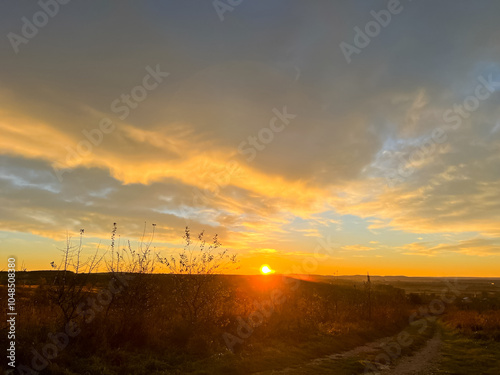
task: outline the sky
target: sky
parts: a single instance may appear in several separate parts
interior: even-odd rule
[[[280,273],[404,275],[415,276],[500,276],[500,46],[499,1],[298,1],[294,0],[146,1],[5,1],[0,4],[0,252],[5,259],[12,254],[30,270],[49,269],[51,261],[58,261],[68,235],[77,241],[80,229],[84,229],[84,252],[109,249],[113,223],[117,223],[120,247],[128,241],[138,247],[144,230],[149,234],[156,223],[153,247],[162,255],[175,254],[182,246],[182,236],[186,225],[195,233],[218,234],[224,248],[239,255],[238,273],[253,274],[265,263]]]

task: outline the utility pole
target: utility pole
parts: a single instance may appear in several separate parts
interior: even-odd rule
[[[371,282],[370,277],[368,271],[367,274],[367,281],[366,286],[367,284],[368,298],[368,315],[370,322],[371,320],[372,315],[371,296]]]

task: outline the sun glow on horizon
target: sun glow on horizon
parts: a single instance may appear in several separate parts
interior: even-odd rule
[[[273,269],[271,269],[269,265],[265,264],[261,266],[260,271],[263,275],[271,274],[275,272]]]

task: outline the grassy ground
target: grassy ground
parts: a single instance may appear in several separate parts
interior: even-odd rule
[[[465,374],[476,374],[474,375],[487,374],[496,375],[500,374],[500,342],[491,340],[477,340],[458,333],[449,329],[445,329],[443,336],[443,345],[441,351],[441,357],[438,374]]]
[[[477,339],[459,332],[448,325],[438,321],[420,335],[414,327],[408,328],[408,332],[412,333],[413,342],[410,346],[403,348],[401,356],[395,359],[397,361],[405,355],[410,355],[419,350],[434,333],[436,329],[440,330],[442,334],[442,344],[440,352],[436,357],[436,364],[433,368],[433,374],[448,375],[479,375],[483,374],[496,375],[500,374],[500,342],[492,339]],[[380,351],[369,356],[368,359],[373,360]],[[361,373],[353,371],[351,374]]]
[[[292,351],[290,347],[283,347],[282,351],[276,355],[271,356],[268,363],[264,362],[262,357],[258,358],[253,358],[253,363],[249,363],[242,367],[244,369],[251,369],[252,371],[243,373],[250,373],[256,370],[260,371],[264,374],[272,374],[274,370],[281,370],[287,367],[287,374],[307,375],[330,374],[342,375],[361,374],[365,371],[365,365],[368,360],[372,361],[383,350],[376,350],[369,354],[359,355],[337,359],[326,358],[326,356],[336,353],[341,353],[388,335],[393,333],[396,341],[398,335],[404,331],[410,335],[412,342],[410,345],[402,347],[401,355],[409,354],[423,346],[426,342],[435,333],[435,324],[429,324],[427,328],[421,333],[417,332],[422,326],[394,327],[392,331],[379,332],[369,337],[364,336],[335,338],[335,340],[326,340],[322,342],[308,343],[299,348],[295,348],[296,352]],[[318,363],[311,363],[312,359],[324,357]]]
[[[479,375],[483,374],[496,375],[500,374],[500,341],[475,339],[459,333],[451,327],[438,322],[431,322],[426,329],[420,330],[421,326],[409,326],[404,329],[411,337],[411,345],[401,346],[401,353],[391,358],[391,368],[405,356],[413,354],[426,345],[427,341],[435,334],[436,330],[440,330],[442,334],[442,345],[440,353],[436,357],[436,364],[433,368],[433,374],[450,375]],[[364,373],[367,360],[374,364],[378,355],[385,352],[381,349],[355,356],[333,360],[327,359],[317,364],[304,365],[307,361],[295,367],[289,364],[292,368],[286,372],[291,375],[296,374],[310,375],[325,374],[347,375]],[[263,373],[271,375],[272,371],[267,371]],[[396,341],[397,334],[392,342]]]
[[[241,375],[261,372],[266,373],[290,367],[298,367],[316,358],[349,350],[387,335],[387,331],[374,330],[335,336],[324,335],[293,342],[278,339],[254,344],[249,348],[236,354],[227,352],[214,355],[204,359],[190,357],[180,353],[167,352],[162,355],[153,356],[149,353],[121,351],[110,351],[75,360],[75,354],[69,351],[61,354],[57,361],[61,367],[56,364],[51,366],[50,373],[63,375],[86,374],[90,375],[97,374],[111,375],[122,373],[137,375],[142,374],[184,374],[203,375],[214,374]],[[357,357],[336,363],[336,374],[350,374],[362,371],[364,367]],[[312,368],[310,374],[318,374],[316,370]],[[394,334],[402,328],[394,327]],[[327,363],[326,365],[320,368],[329,368]],[[331,373],[331,367],[327,370]]]
[[[374,331],[366,333],[352,333],[341,336],[317,336],[301,341],[293,343],[277,339],[256,344],[237,354],[225,353],[201,359],[174,352],[167,352],[153,356],[148,352],[119,350],[79,357],[69,350],[62,353],[46,373],[65,375],[83,374],[92,375],[96,374],[111,375],[120,373],[135,374],[186,374],[201,375],[218,374],[239,375],[257,373],[265,375],[287,368],[287,374],[315,375],[322,374],[350,375],[364,373],[367,360],[374,364],[378,355],[385,352],[381,348],[354,356],[337,359],[326,358],[317,363],[311,363],[312,359],[321,358],[334,353],[341,353],[388,335],[387,331]],[[391,342],[397,342],[397,337],[403,332],[407,333],[411,339],[411,344],[401,346],[401,352],[391,358],[391,368],[404,356],[411,355],[424,346],[438,329],[442,332],[442,347],[437,359],[434,374],[447,375],[485,374],[496,375],[500,373],[500,342],[492,339],[477,339],[459,332],[449,325],[431,321],[424,330],[421,325],[394,328]]]

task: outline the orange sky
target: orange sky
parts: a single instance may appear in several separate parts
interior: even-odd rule
[[[239,255],[239,273],[257,273],[265,262],[279,273],[356,274],[443,276],[500,276],[500,125],[499,120],[500,54],[494,34],[500,27],[494,16],[500,5],[493,3],[480,8],[465,5],[450,17],[446,7],[436,4],[431,21],[423,4],[413,4],[367,45],[347,59],[339,44],[355,43],[354,26],[364,27],[372,10],[367,4],[317,2],[313,5],[292,1],[289,6],[249,3],[225,14],[222,20],[211,5],[135,3],[114,9],[118,5],[81,3],[69,4],[27,43],[16,44],[10,37],[3,41],[0,96],[0,253],[15,256],[30,269],[49,269],[51,261],[58,261],[68,233],[76,242],[80,229],[85,229],[84,248],[89,255],[100,242],[102,253],[109,250],[112,225],[117,222],[121,245],[129,238],[136,247],[144,228],[156,223],[155,249],[165,255],[180,251],[184,226],[212,235],[218,233],[225,248]],[[29,17],[39,10],[37,4],[21,3],[1,16],[4,34],[22,34],[22,17]]]

